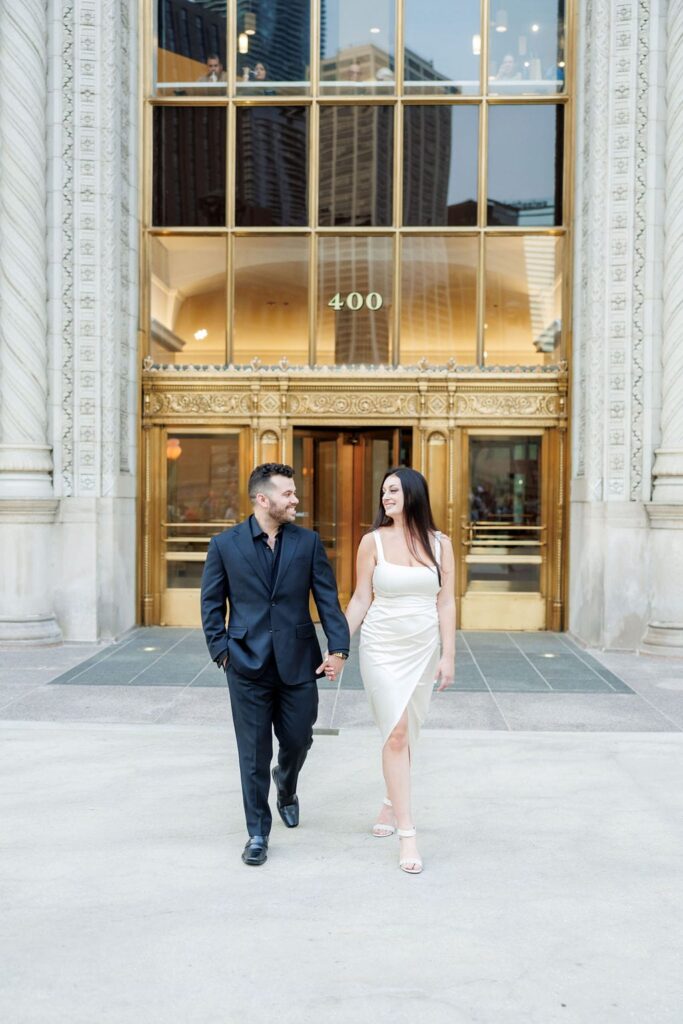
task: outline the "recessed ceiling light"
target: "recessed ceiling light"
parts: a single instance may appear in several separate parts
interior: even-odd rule
[[[370,29],[370,33],[375,34],[376,34],[380,33],[381,29],[378,27],[371,27]]]
[[[535,23],[531,25],[531,31],[533,32],[537,32],[541,29],[540,28],[539,24]]]
[[[205,339],[208,335],[208,331],[205,329],[198,329],[194,334],[194,338],[199,341]]]

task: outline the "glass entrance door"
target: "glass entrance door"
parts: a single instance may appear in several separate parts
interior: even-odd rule
[[[217,433],[181,431],[166,434],[165,451],[161,453],[165,460],[165,495],[160,504],[165,513],[159,524],[160,620],[162,624],[180,626],[199,626],[201,621],[199,596],[202,572],[208,546],[211,537],[239,521],[243,515],[244,446],[240,431]]]
[[[495,432],[470,434],[465,441],[465,478],[468,484],[467,505],[462,519],[461,596],[460,624],[463,629],[537,630],[546,628],[548,585],[548,506],[545,440],[542,431],[511,434]]]
[[[371,526],[377,512],[381,480],[388,469],[397,464],[410,464],[411,431],[399,428],[380,428],[365,430],[327,428],[323,429],[294,429],[294,466],[300,502],[297,514],[300,524],[318,532],[334,570],[342,606],[348,602],[355,586],[355,557],[360,539]]]

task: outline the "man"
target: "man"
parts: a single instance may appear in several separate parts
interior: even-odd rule
[[[207,59],[206,66],[206,74],[197,79],[198,82],[213,83],[226,82],[226,74],[219,56],[216,54],[210,54]]]
[[[318,696],[316,677],[327,666],[336,677],[349,653],[349,629],[340,608],[333,572],[317,533],[294,525],[298,500],[291,466],[269,463],[255,467],[249,479],[249,495],[254,512],[247,520],[211,539],[204,569],[201,594],[203,628],[211,657],[227,674],[239,758],[243,800],[249,838],[241,858],[247,865],[259,865],[265,863],[272,818],[268,802],[273,729],[279,742],[278,763],[271,773],[277,790],[277,807],[285,826],[292,828],[300,822],[296,780],[312,743],[312,728],[317,716]],[[312,591],[327,639],[329,654],[324,662],[308,606]],[[231,610],[226,631],[226,602]]]

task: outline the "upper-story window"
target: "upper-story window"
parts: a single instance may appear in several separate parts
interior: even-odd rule
[[[143,288],[151,354],[157,362],[178,364],[277,363],[284,355],[291,364],[413,365],[424,358],[432,365],[528,365],[556,363],[566,347],[568,191],[565,171],[569,125],[568,5],[562,0],[216,0],[149,0],[145,242],[147,281]]]

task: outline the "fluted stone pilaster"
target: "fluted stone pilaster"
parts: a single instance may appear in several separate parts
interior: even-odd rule
[[[663,297],[661,442],[657,451],[654,469],[654,502],[683,503],[683,291],[681,284],[683,277],[683,0],[670,0],[667,27],[667,124],[665,193],[666,197]]]
[[[50,476],[52,467],[48,435],[47,374],[46,181],[47,19],[47,0],[25,0],[0,7],[0,381],[3,395],[0,405],[0,498],[50,497],[52,491]]]
[[[643,645],[645,651],[683,655],[683,290],[681,284],[683,277],[683,0],[670,0],[667,15],[667,64],[666,87],[667,114],[663,301],[661,443],[655,455],[653,500],[647,508],[652,529],[651,546],[652,581],[651,588],[651,613]]]
[[[50,569],[52,528],[58,505],[53,496],[51,451],[48,438],[47,264],[46,167],[47,40],[47,0],[23,0],[0,5],[0,388],[0,560],[3,568],[3,585],[0,589],[0,643],[57,643],[62,637],[52,610]]]

